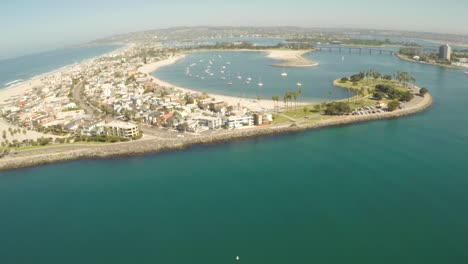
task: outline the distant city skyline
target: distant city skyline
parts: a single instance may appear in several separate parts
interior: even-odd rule
[[[302,0],[273,2],[265,0],[242,0],[227,2],[208,0],[193,1],[183,0],[149,2],[142,0],[125,1],[121,0],[104,0],[97,2],[89,0],[71,1],[45,0],[41,1],[23,0],[12,1],[8,0],[0,2],[2,33],[2,40],[0,44],[0,59],[44,51],[88,42],[96,39],[124,33],[179,26],[281,26],[356,28],[416,31],[468,35],[466,12],[468,11],[468,2],[451,0],[430,2],[419,0],[410,1],[396,0],[388,4],[377,1],[363,0],[350,2],[342,0],[330,1],[310,1]]]

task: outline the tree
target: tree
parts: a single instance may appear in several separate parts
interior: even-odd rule
[[[393,111],[399,108],[400,106],[400,102],[396,100],[389,102],[388,105],[388,109],[389,111]]]
[[[185,123],[180,124],[177,126],[177,130],[181,132],[185,132],[189,130],[189,126],[187,122],[183,122]]]
[[[380,92],[376,92],[373,94],[373,98],[377,100],[381,100],[384,96],[384,93]]]
[[[421,96],[423,96],[428,93],[428,89],[424,87],[422,87],[419,92]]]
[[[298,93],[296,92],[291,92],[290,94],[292,99],[294,99],[295,103],[294,109],[296,110],[297,108],[297,101]]]
[[[381,73],[379,72],[373,72],[373,78],[375,79],[379,79],[381,75]]]
[[[322,107],[321,104],[317,104],[315,105],[314,106],[314,111],[317,112],[321,112]]]
[[[302,94],[302,90],[300,89],[298,89],[297,92],[297,96],[298,100],[299,98]]]
[[[386,75],[382,78],[385,80],[390,80],[388,81],[392,80],[392,75]]]
[[[275,105],[274,107],[276,111],[277,113],[278,111],[278,107],[279,109],[278,105],[280,100],[280,96],[273,96],[272,99],[273,100]]]
[[[351,111],[350,105],[346,102],[333,102],[326,105],[325,114],[328,115],[342,115],[349,114]]]
[[[411,101],[414,97],[415,96],[411,93],[412,92],[406,91],[402,93],[401,93],[400,97],[400,101],[407,102]]]

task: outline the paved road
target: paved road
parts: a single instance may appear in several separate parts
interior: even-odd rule
[[[84,84],[85,83],[81,82],[76,85],[76,86],[72,88],[72,97],[75,103],[88,114],[91,115],[95,115],[93,114],[95,110],[95,109],[91,107],[81,95],[81,94],[84,89]]]

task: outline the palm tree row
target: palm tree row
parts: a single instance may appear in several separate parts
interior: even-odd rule
[[[285,95],[283,96],[283,100],[285,104],[287,110],[289,106],[289,101],[290,103],[293,99],[294,101],[294,108],[296,111],[297,107],[297,102],[298,98],[302,95],[302,91],[299,89],[300,90],[293,91],[289,91],[285,92]]]
[[[17,128],[19,129],[12,129],[10,126],[8,129],[9,135],[10,133],[11,137],[13,137],[17,134],[23,133],[21,134],[26,135],[27,132],[26,129],[21,130],[21,129]],[[5,130],[3,130],[2,133],[2,138],[5,139],[7,138],[7,131]]]

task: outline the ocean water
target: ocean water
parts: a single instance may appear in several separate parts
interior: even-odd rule
[[[48,52],[1,60],[0,61],[0,90],[13,84],[26,81],[38,75],[41,75],[60,68],[94,57],[108,53],[120,47],[119,45],[95,45],[91,46],[83,46],[56,50]]]
[[[427,111],[410,117],[316,130],[303,133],[246,140],[211,146],[198,146],[186,150],[131,158],[79,161],[0,173],[0,263],[230,263],[390,263],[468,263],[468,161],[468,119],[466,105],[468,76],[459,71],[406,62],[387,55],[349,54],[323,52],[311,54],[311,58],[321,63],[318,68],[290,70],[291,76],[307,71],[302,77],[306,98],[321,97],[314,89],[328,91],[330,82],[335,78],[369,68],[384,72],[408,71],[415,76],[419,84],[428,87],[434,98],[434,105]],[[185,78],[185,62],[160,70],[157,75],[179,84],[190,84],[197,89],[202,85]],[[250,53],[238,55],[247,59],[245,74],[253,69],[266,67],[270,61]],[[269,72],[262,76],[266,84],[277,75],[277,69],[267,68]],[[225,87],[207,85],[204,90],[229,93]],[[265,84],[265,94],[278,92],[268,90]]]

